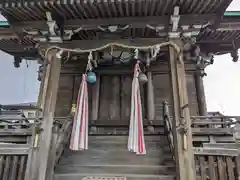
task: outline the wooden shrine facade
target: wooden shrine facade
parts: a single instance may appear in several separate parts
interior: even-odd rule
[[[214,62],[212,55],[230,53],[235,63],[238,59],[237,51],[240,46],[240,15],[229,12],[224,13],[231,0],[221,0],[217,2],[209,0],[191,0],[181,1],[169,0],[165,3],[155,0],[141,1],[70,1],[66,0],[48,1],[42,0],[38,1],[30,0],[18,2],[5,0],[0,2],[1,13],[8,19],[8,23],[0,27],[0,49],[14,56],[14,67],[19,67],[22,59],[38,60],[40,64],[39,77],[41,83],[38,106],[42,110],[37,113],[36,123],[13,130],[8,130],[17,136],[11,139],[11,145],[0,145],[0,152],[3,156],[0,179],[6,180],[15,178],[20,172],[25,171],[24,175],[19,176],[19,180],[70,180],[95,178],[99,179],[116,176],[129,180],[191,180],[200,178],[204,180],[235,180],[239,178],[239,147],[235,140],[239,138],[239,117],[230,117],[208,115],[202,79],[205,75],[204,68]],[[133,73],[134,57],[137,51],[141,63],[141,67],[148,79],[147,83],[141,86],[144,132],[149,153],[145,156],[137,157],[126,151],[126,140],[128,135],[131,99],[131,86]],[[88,84],[89,120],[89,142],[90,150],[85,152],[72,152],[68,150],[72,122],[71,113],[72,107],[76,102],[81,76],[90,61],[97,76],[96,84]],[[27,132],[30,137],[20,145],[14,139],[26,139]],[[23,155],[25,159],[16,159],[19,154]],[[11,149],[12,153],[6,153],[5,148]],[[154,57],[152,50],[158,49]],[[25,137],[19,137],[15,134],[25,135]],[[160,47],[164,42],[169,44]],[[90,54],[94,57],[89,61]],[[11,162],[14,168],[10,169]],[[108,45],[104,48],[99,48]]]

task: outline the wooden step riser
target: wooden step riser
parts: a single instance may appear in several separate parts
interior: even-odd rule
[[[161,165],[166,157],[172,156],[170,151],[166,152],[167,149],[169,149],[169,145],[166,137],[156,137],[154,136],[146,138],[146,147],[147,155],[137,155],[127,150],[127,137],[116,136],[114,137],[91,137],[91,142],[89,139],[89,149],[86,151],[81,151],[73,152],[75,151],[66,150],[60,160],[59,164],[78,165],[97,164],[111,164],[140,165],[144,164],[149,165]]]
[[[65,148],[65,154],[67,153],[71,155],[71,154],[75,154],[77,153],[82,154],[86,152],[95,151],[107,151],[111,150],[116,152],[121,151],[127,151],[127,144],[120,143],[116,144],[95,144],[89,143],[88,148],[89,149],[84,152],[82,151],[71,151],[68,146],[66,150]],[[150,151],[155,150],[153,151],[158,151],[162,149],[168,150],[169,148],[169,144],[166,142],[156,142],[154,143],[147,143],[145,144],[146,150]]]
[[[109,144],[124,143],[125,145],[128,141],[128,135],[126,136],[89,136],[89,143],[91,143],[91,142],[95,144],[95,143],[100,144],[106,144],[104,143]],[[153,136],[144,136],[145,142],[164,142],[162,141],[168,142],[167,136],[166,135],[162,136],[164,135],[157,136],[155,135]]]
[[[138,157],[134,155],[132,156],[111,156],[107,155],[105,156],[97,156],[99,157],[93,156],[95,157],[87,156],[89,157],[86,156],[70,158],[65,157],[61,159],[60,163],[58,164],[74,165],[78,164],[79,165],[92,165],[105,164],[128,165],[159,165],[163,164],[163,163],[166,158],[164,155],[160,156],[149,156],[151,157],[143,156],[138,156]]]
[[[136,174],[141,175],[139,174],[147,175],[145,174],[157,175],[161,174],[162,175],[174,175],[175,171],[175,168],[172,166],[122,166],[112,165],[104,166],[98,165],[100,166],[60,166],[56,168],[55,173],[63,174],[76,173],[83,174],[81,173],[92,174]]]
[[[163,149],[159,148],[160,149],[156,148],[146,148],[146,154],[144,155],[136,155],[136,154],[131,152],[126,149],[128,148],[120,149],[120,148],[118,149],[114,147],[115,148],[107,149],[91,149],[84,151],[68,153],[64,153],[64,158],[72,158],[90,157],[88,156],[94,157],[98,157],[102,156],[103,157],[120,156],[124,156],[139,157],[145,157],[160,156],[166,154],[170,154],[170,152],[168,153],[166,153]]]
[[[174,175],[170,176],[172,175],[164,176],[165,175],[160,176],[146,175],[147,176],[139,175],[123,175],[125,174],[119,176],[124,177],[128,178],[126,179],[129,180],[175,180],[175,176]],[[64,174],[60,175],[56,175],[54,176],[54,180],[81,180],[85,177],[88,176],[92,176],[94,175],[80,174],[62,175]],[[105,175],[102,177],[110,176],[112,175]],[[116,176],[118,176],[117,174]]]

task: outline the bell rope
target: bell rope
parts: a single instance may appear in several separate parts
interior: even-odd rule
[[[139,80],[138,80],[140,68],[139,67],[139,61],[138,61],[135,66],[134,69],[134,75],[132,83],[131,105],[130,125],[129,129],[128,146],[128,150],[137,154],[146,154],[145,142],[144,140],[143,121],[142,115],[141,98],[140,93]]]
[[[77,105],[75,113],[75,115],[73,123],[73,127],[71,137],[70,145],[70,149],[75,151],[82,150],[87,150],[88,148],[88,92],[87,87],[86,74],[83,74],[82,76],[82,80],[80,86],[77,101]]]

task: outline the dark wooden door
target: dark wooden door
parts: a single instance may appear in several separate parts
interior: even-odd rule
[[[131,81],[132,81],[130,76],[124,76],[116,75],[112,76],[102,75],[100,79],[101,79],[100,91],[99,114],[99,120],[104,121],[111,120],[109,121],[114,121],[128,120],[130,116],[131,91]]]
[[[100,86],[100,90],[99,111],[99,120],[104,121],[121,121],[128,122],[130,118],[131,104],[131,96],[132,76],[130,75],[102,75],[100,78],[101,85]],[[145,99],[144,92],[144,88],[145,87],[141,86],[141,91],[143,115],[144,113],[145,115],[144,110]]]

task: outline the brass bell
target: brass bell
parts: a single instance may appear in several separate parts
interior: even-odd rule
[[[145,84],[148,80],[147,76],[143,73],[141,72],[140,71],[139,75],[138,79],[139,77],[139,81],[141,84]]]

